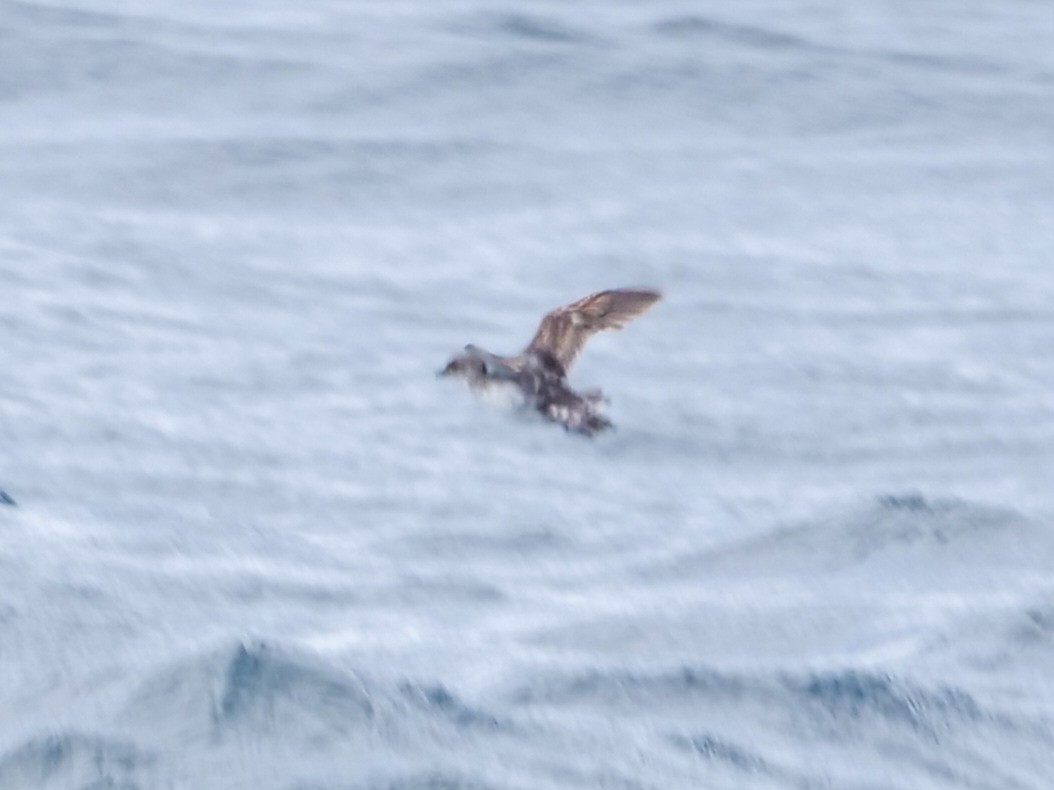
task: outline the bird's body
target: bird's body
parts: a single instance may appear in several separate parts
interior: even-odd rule
[[[512,357],[500,357],[473,345],[466,346],[464,353],[454,357],[440,374],[463,377],[474,391],[484,391],[498,386],[513,387],[518,390],[526,406],[571,431],[592,435],[613,426],[601,412],[605,397],[597,390],[577,392],[567,384],[567,371],[588,338],[594,333],[607,329],[621,329],[627,322],[647,309],[661,297],[657,291],[638,289],[619,289],[599,292],[571,304],[553,310],[542,319],[534,338],[524,351]]]

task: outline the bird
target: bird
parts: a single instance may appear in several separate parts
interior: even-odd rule
[[[620,288],[600,291],[550,311],[542,319],[533,338],[523,351],[513,356],[499,356],[472,344],[466,345],[463,352],[453,356],[438,375],[463,379],[477,395],[501,387],[519,392],[525,407],[532,409],[549,421],[563,426],[567,431],[591,437],[615,426],[601,411],[607,400],[598,388],[577,392],[567,384],[567,373],[588,339],[599,331],[621,329],[630,321],[647,310],[661,298],[661,292],[648,288]]]

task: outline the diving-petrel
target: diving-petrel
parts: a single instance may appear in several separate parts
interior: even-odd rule
[[[565,429],[591,436],[613,425],[600,411],[605,399],[598,389],[576,392],[567,385],[567,372],[588,338],[602,330],[618,330],[659,300],[662,294],[654,290],[626,288],[598,292],[570,304],[555,309],[544,316],[530,344],[518,356],[500,357],[471,344],[465,347],[465,352],[452,358],[439,375],[465,378],[472,390],[479,392],[503,385],[518,388],[526,405],[551,421],[563,425]]]

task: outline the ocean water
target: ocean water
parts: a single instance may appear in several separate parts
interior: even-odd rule
[[[757,2],[445,2],[8,0],[0,5],[0,478],[0,678],[0,789],[534,790],[540,788],[766,788],[1047,790],[1054,780],[1054,10],[1039,0],[994,3],[896,0]],[[617,430],[591,441],[480,403],[433,373],[468,341],[505,354],[523,346],[544,311],[603,287],[658,286],[666,298],[623,332],[594,337],[570,375],[574,386],[604,388]]]

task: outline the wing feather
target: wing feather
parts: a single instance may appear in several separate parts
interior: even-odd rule
[[[534,337],[528,347],[528,351],[539,351],[548,353],[561,364],[566,372],[590,336],[602,330],[620,330],[631,320],[645,311],[661,298],[661,293],[648,289],[627,289],[602,290],[563,307],[556,308],[543,317]]]

